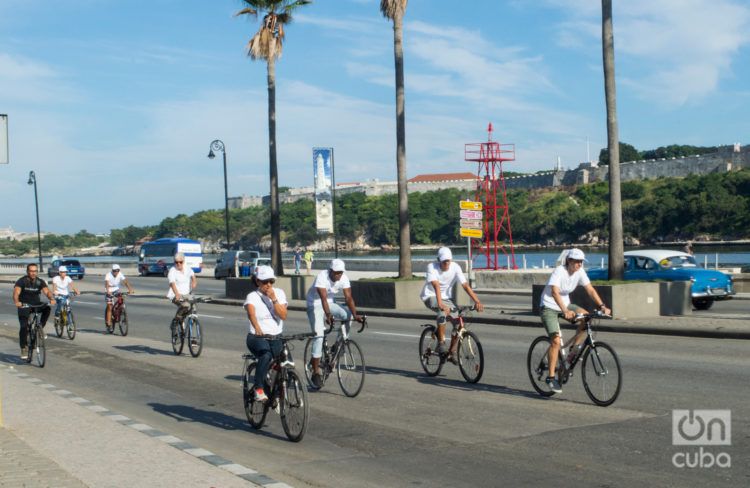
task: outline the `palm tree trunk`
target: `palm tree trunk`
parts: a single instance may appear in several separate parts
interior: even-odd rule
[[[280,219],[278,187],[278,176],[276,142],[276,121],[275,98],[275,60],[272,55],[268,60],[267,65],[268,103],[269,152],[270,196],[271,226],[271,261],[274,271],[277,276],[283,275],[283,267],[281,259],[280,232]]]
[[[612,0],[602,0],[602,32],[603,60],[607,117],[608,150],[609,154],[610,229],[609,256],[608,271],[610,280],[622,280],[624,271],[624,257],[620,174],[619,136],[617,119],[616,98],[615,67],[612,10]]]
[[[398,13],[394,18],[394,45],[396,88],[397,136],[397,169],[399,212],[399,278],[410,278],[412,274],[410,242],[410,232],[405,148],[405,108],[403,54],[403,13]]]

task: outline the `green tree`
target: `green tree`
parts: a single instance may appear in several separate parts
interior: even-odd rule
[[[639,151],[633,146],[627,143],[619,142],[618,149],[619,149],[620,161],[628,162],[643,159]],[[602,148],[599,155],[599,164],[608,165],[610,160],[608,148]]]
[[[267,62],[269,153],[270,193],[271,235],[272,244],[271,255],[272,265],[277,275],[283,275],[283,267],[281,259],[281,232],[278,179],[276,129],[276,106],[275,101],[276,85],[275,64],[282,52],[284,36],[284,26],[292,22],[292,12],[302,6],[309,4],[312,0],[243,0],[247,7],[236,13],[237,16],[244,15],[256,18],[259,12],[264,14],[260,28],[248,43],[248,55],[254,60],[261,59]]]
[[[410,238],[409,205],[408,199],[405,143],[405,107],[403,53],[403,19],[407,6],[408,0],[381,0],[380,5],[381,14],[393,22],[396,100],[397,172],[398,194],[399,244],[400,248],[399,257],[399,278],[412,277]]]

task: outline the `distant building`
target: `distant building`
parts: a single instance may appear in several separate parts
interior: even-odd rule
[[[262,197],[258,196],[249,196],[244,195],[237,197],[228,197],[228,207],[231,209],[243,209],[255,206],[258,206],[262,205]]]
[[[16,232],[11,228],[13,227],[8,227],[6,228],[0,228],[0,239],[5,240],[15,240],[16,238]]]

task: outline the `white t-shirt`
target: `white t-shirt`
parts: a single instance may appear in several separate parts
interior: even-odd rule
[[[462,286],[467,281],[459,265],[455,262],[451,262],[447,271],[442,271],[439,263],[436,261],[428,264],[426,272],[426,280],[421,293],[420,297],[423,301],[431,297],[437,296],[431,281],[438,281],[442,299],[450,300],[452,296],[453,287],[457,280]]]
[[[170,284],[175,283],[177,289],[180,295],[186,295],[190,293],[191,289],[191,281],[194,274],[193,270],[183,264],[184,268],[182,272],[175,267],[171,268],[168,274],[168,282],[170,285],[169,290],[167,294],[167,298],[172,299],[176,296]]]
[[[557,286],[560,292],[561,298],[566,307],[570,304],[569,294],[573,292],[579,285],[586,286],[590,284],[590,280],[582,267],[573,274],[569,274],[565,266],[562,265],[555,268],[544,289],[542,295],[540,302],[540,306],[546,307],[558,311],[562,311],[553,298],[551,286]]]
[[[120,271],[117,276],[113,276],[112,272],[108,272],[105,277],[105,281],[107,286],[107,293],[111,294],[119,290],[121,283],[127,279],[121,271]]]
[[[283,327],[283,321],[276,315],[272,301],[267,296],[262,294],[257,291],[253,291],[247,295],[244,305],[252,304],[254,308],[256,318],[264,335],[277,335],[282,333]],[[283,290],[279,288],[273,288],[277,299],[280,304],[288,304],[287,299]],[[255,334],[255,329],[249,320],[249,334]]]
[[[56,295],[68,296],[70,292],[69,285],[72,284],[72,279],[67,275],[64,280],[58,275],[54,277],[52,281],[55,286]]]
[[[333,303],[335,294],[344,289],[351,288],[351,283],[345,272],[338,281],[332,282],[329,276],[329,270],[324,270],[319,273],[312,287],[308,290],[306,299],[308,308],[321,303],[320,296],[318,293],[317,288],[324,288],[327,293],[327,300],[329,303]]]

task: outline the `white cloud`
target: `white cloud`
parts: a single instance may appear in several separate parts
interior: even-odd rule
[[[613,16],[618,77],[643,98],[671,106],[678,106],[699,100],[716,91],[722,78],[730,76],[732,65],[739,51],[750,44],[750,6],[732,0],[632,0],[627,2],[616,2]],[[562,3],[558,0],[551,2],[570,13],[571,20],[560,22],[559,44],[569,47],[588,46],[594,40],[601,42],[601,11],[590,2],[579,0]]]

